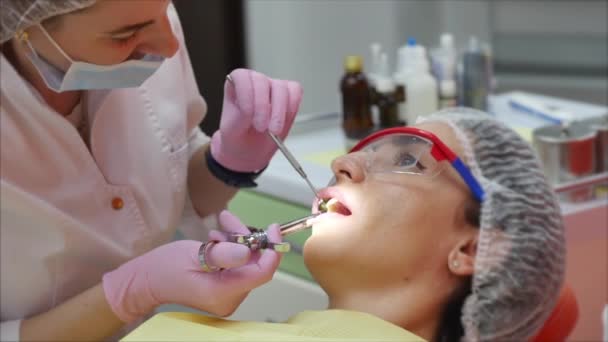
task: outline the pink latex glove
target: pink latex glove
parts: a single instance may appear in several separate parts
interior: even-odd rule
[[[214,133],[211,140],[211,153],[215,160],[228,169],[240,172],[256,172],[267,166],[277,149],[276,145],[268,135],[267,130],[275,134],[282,139],[286,137],[292,125],[301,102],[303,90],[297,82],[269,78],[262,74],[251,70],[237,69],[230,74],[232,82],[226,80],[224,87],[224,98],[219,130]]]
[[[182,240],[166,244],[127,262],[115,270],[105,274],[103,278],[103,286],[106,298],[115,314],[126,323],[132,322],[150,312],[159,305],[171,303],[183,305],[221,316],[228,316],[237,308],[251,290],[271,280],[280,262],[280,254],[270,249],[252,252],[244,245],[220,241],[207,249],[208,265],[224,268],[224,270],[205,274],[201,269],[198,256],[201,241]],[[224,232],[245,234],[250,232],[236,217],[227,211],[223,211],[218,218]],[[280,242],[281,238],[278,225],[274,224],[268,228],[269,241]],[[209,235],[212,240],[226,241],[224,234],[213,230]]]

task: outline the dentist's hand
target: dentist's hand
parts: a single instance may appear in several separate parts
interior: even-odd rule
[[[212,231],[209,239],[221,241],[207,248],[207,260],[209,265],[224,268],[220,271],[208,273],[202,271],[198,256],[201,242],[185,240],[177,241],[161,246],[126,263],[115,270],[105,274],[103,278],[103,286],[106,298],[115,314],[126,323],[131,322],[150,312],[159,305],[170,303],[183,305],[221,316],[230,315],[240,304],[251,290],[271,280],[280,262],[280,254],[272,250],[251,252],[246,246],[227,242],[223,233]],[[248,229],[233,215],[224,210],[219,217],[220,224],[226,233],[249,233]],[[281,238],[278,225],[271,225],[268,229],[269,241],[280,242]]]
[[[225,80],[223,106],[219,129],[213,136],[211,140],[211,155],[224,167],[231,170],[241,172],[253,172],[258,171],[266,167],[277,148],[266,132],[270,131],[282,139],[286,137],[292,125],[301,102],[303,92],[301,86],[296,82],[284,80],[271,79],[260,73],[251,70],[237,69],[230,74],[232,81]]]

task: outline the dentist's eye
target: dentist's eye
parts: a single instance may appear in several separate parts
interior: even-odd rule
[[[136,38],[137,34],[137,32],[131,32],[123,34],[117,35],[110,37],[113,42],[117,44],[123,45],[129,43]]]

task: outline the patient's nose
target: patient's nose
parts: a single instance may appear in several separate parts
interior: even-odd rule
[[[349,181],[357,183],[362,182],[365,178],[365,160],[364,156],[360,153],[355,152],[336,158],[332,163],[331,168],[335,175],[337,181],[343,180],[344,181]]]

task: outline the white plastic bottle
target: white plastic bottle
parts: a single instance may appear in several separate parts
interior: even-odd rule
[[[381,44],[377,42],[374,42],[370,44],[371,61],[371,65],[370,70],[367,75],[371,85],[375,85],[376,79],[380,76],[381,60],[382,48]]]
[[[454,43],[452,34],[448,33],[443,33],[440,37],[440,42],[439,46],[431,51],[431,55],[432,73],[436,79],[439,85],[439,108],[443,108],[456,106],[457,102],[457,88],[456,75],[457,53]]]
[[[440,42],[439,46],[431,50],[430,53],[432,68],[432,73],[438,80],[455,79],[455,70],[458,56],[456,48],[455,48],[452,34],[448,33],[443,33],[440,37]]]
[[[437,82],[430,72],[430,65],[426,53],[426,49],[422,46],[416,44],[412,54],[411,59],[408,63],[405,72],[397,74],[398,84],[405,83],[406,99],[406,113],[405,117],[407,125],[411,125],[415,124],[417,117],[427,115],[437,111],[438,107],[438,87]]]
[[[370,44],[371,62],[370,70],[367,74],[367,78],[369,82],[370,88],[377,89],[378,79],[381,78],[382,58],[383,53],[382,50],[382,45],[378,42],[374,42]],[[379,121],[379,110],[376,106],[372,106],[371,109],[372,121],[375,123]]]
[[[407,64],[410,58],[412,51],[417,44],[416,39],[412,37],[408,38],[408,39],[406,44],[398,48],[397,52],[396,61],[396,68],[395,72],[398,73],[403,71],[407,68]]]
[[[393,79],[396,84],[402,86],[405,90],[405,101],[398,104],[399,118],[400,120],[409,124],[407,118],[407,111],[408,109],[407,104],[408,100],[407,93],[407,77],[410,70],[409,63],[413,61],[414,57],[414,51],[416,47],[416,40],[413,38],[409,38],[407,44],[398,49],[396,60],[396,68]]]
[[[449,108],[457,106],[457,102],[456,81],[453,79],[446,79],[439,82],[439,109]]]

